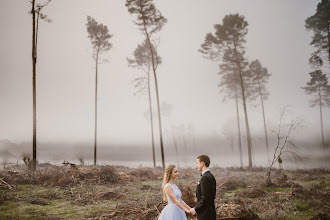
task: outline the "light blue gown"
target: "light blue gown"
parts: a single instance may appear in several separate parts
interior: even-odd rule
[[[187,218],[185,212],[175,204],[167,194],[166,195],[168,202],[169,203],[165,206],[160,215],[158,219],[159,220],[187,220]],[[168,183],[165,185],[170,185],[172,189],[174,194],[178,201],[181,201],[181,192],[177,186],[173,184]]]

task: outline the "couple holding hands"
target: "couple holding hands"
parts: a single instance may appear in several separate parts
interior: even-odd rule
[[[178,187],[174,183],[179,175],[178,171],[175,165],[169,165],[166,167],[162,186],[163,189],[164,199],[168,201],[168,204],[164,208],[160,214],[157,220],[186,220],[187,218],[185,212],[190,213],[194,215],[196,214],[198,220],[216,220],[216,215],[214,201],[216,193],[216,181],[214,177],[209,170],[210,160],[207,155],[201,155],[197,157],[197,166],[198,170],[202,172],[200,181],[199,181],[196,189],[197,205],[193,208],[188,206],[181,198],[181,192]]]

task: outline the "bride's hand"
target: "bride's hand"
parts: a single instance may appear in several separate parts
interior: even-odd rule
[[[190,208],[190,210],[189,210],[192,215],[195,215],[196,213],[194,208]]]

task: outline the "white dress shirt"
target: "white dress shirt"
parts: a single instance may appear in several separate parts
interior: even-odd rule
[[[206,169],[202,172],[202,174],[203,176],[205,172],[210,171],[210,169],[208,168]]]

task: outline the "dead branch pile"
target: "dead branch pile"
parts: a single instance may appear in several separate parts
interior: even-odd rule
[[[257,198],[265,196],[267,194],[264,190],[257,188],[252,188],[252,189],[239,193],[239,197],[244,198]]]
[[[217,187],[218,189],[222,189],[228,191],[234,190],[238,188],[240,186],[242,186],[246,184],[241,180],[237,178],[232,177],[232,178],[225,180],[222,181],[216,184],[218,185]]]
[[[114,191],[108,191],[110,192],[102,193],[100,198],[106,200],[121,199],[126,198],[126,195],[122,193],[112,192]]]
[[[162,202],[150,201],[144,204],[138,203],[140,202],[134,203],[128,203],[124,205],[121,205],[100,216],[89,217],[85,218],[79,218],[82,220],[106,220],[110,219],[115,220],[156,220],[159,214],[164,207],[165,207],[166,203]]]
[[[56,186],[67,187],[84,184],[96,184],[94,183],[101,184],[115,183],[119,181],[120,177],[112,166],[100,166],[98,167],[60,167],[45,169],[35,172],[22,172],[14,171],[2,172],[0,177],[2,176],[3,180],[12,185],[19,184],[35,184]]]
[[[163,171],[159,169],[143,168],[138,168],[140,169],[135,169],[126,174],[129,178],[129,181],[137,181],[154,180],[161,179],[163,174]]]
[[[236,189],[239,187],[246,187],[246,183],[241,179],[237,177],[229,177],[228,179],[224,179],[217,182],[216,193],[218,196],[222,196],[223,195],[229,191],[231,191]]]
[[[117,182],[119,180],[119,176],[118,175],[115,171],[113,167],[109,166],[102,166],[99,173],[99,183],[103,183],[105,184],[111,182]]]
[[[195,180],[194,185],[196,185],[196,181],[198,181],[198,179],[196,180],[195,178],[197,177],[198,178],[200,173],[199,172],[197,169],[185,168],[180,168],[180,179],[185,179],[189,180],[193,179]]]
[[[193,195],[192,191],[189,186],[183,185],[185,186],[179,186],[180,189],[182,193],[182,197],[183,201],[185,201],[187,205],[189,205],[191,207],[195,207],[196,203],[195,199],[195,195]]]
[[[288,214],[289,213],[297,213],[297,209],[293,202],[290,198],[290,194],[289,193],[279,192],[275,192],[264,197],[260,198],[250,201],[248,205],[252,210],[258,213],[260,212],[259,217],[263,219],[285,219],[285,218]]]
[[[289,180],[287,175],[284,172],[278,171],[272,175],[273,177],[269,179],[266,183],[267,186],[284,187],[290,187],[295,184],[293,181]]]
[[[111,200],[124,199],[126,198],[126,194],[114,191],[102,192],[93,187],[90,188],[86,190],[73,189],[70,189],[66,190],[64,194],[73,198],[75,203],[85,205],[95,204],[98,200]]]
[[[247,208],[243,205],[237,204],[221,204],[223,205],[219,205],[216,209],[217,219],[224,219],[222,220],[229,219],[250,220],[256,220],[261,218],[257,217],[259,216],[255,214],[249,209],[245,209]]]

